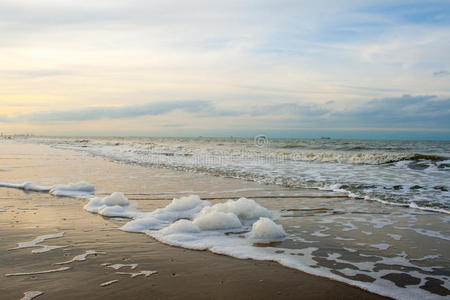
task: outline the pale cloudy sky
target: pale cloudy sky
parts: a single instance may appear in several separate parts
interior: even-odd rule
[[[94,1],[0,0],[0,131],[4,133],[119,135],[245,135],[268,133],[277,136],[313,136],[450,138],[450,1],[282,1],[182,1],[100,0]]]

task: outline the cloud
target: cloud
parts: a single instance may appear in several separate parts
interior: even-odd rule
[[[249,113],[253,116],[264,116],[271,115],[269,116],[290,115],[300,115],[310,117],[314,117],[321,116],[331,111],[321,107],[319,105],[311,104],[287,103],[281,103],[283,104],[265,105],[254,106]]]
[[[163,127],[170,128],[181,128],[187,124],[164,124]]]
[[[14,122],[14,119],[13,119],[6,115],[1,114],[0,117],[0,123],[9,123]]]
[[[209,101],[182,101],[156,102],[139,105],[97,107],[59,111],[50,111],[10,116],[0,114],[0,127],[20,126],[19,123],[29,123],[39,131],[32,131],[37,134],[49,134],[54,130],[59,134],[93,134],[90,128],[96,128],[97,134],[116,135],[146,135],[150,134],[167,135],[224,135],[239,135],[239,134],[264,132],[276,135],[293,137],[322,135],[333,136],[332,132],[343,130],[341,137],[363,138],[376,136],[374,132],[397,132],[397,135],[379,134],[380,139],[389,137],[414,139],[421,138],[429,138],[448,139],[450,131],[450,98],[444,98],[433,95],[418,96],[404,95],[400,97],[375,98],[369,101],[360,100],[359,105],[345,108],[336,103],[320,105],[304,102],[288,102],[276,104],[242,105],[230,108],[222,103]],[[149,117],[144,119],[137,117],[144,116],[162,116],[157,119]],[[102,120],[92,125],[91,120]],[[406,131],[410,133],[399,134]]]
[[[440,98],[434,95],[424,95],[418,96],[404,95],[399,97],[392,97],[378,98],[367,101],[362,101],[358,104],[344,109],[334,102],[328,102],[324,105],[319,105],[312,103],[285,103],[253,106],[247,109],[230,111],[228,115],[236,115],[246,119],[249,125],[258,122],[254,119],[266,120],[267,129],[276,128],[281,129],[296,128],[383,128],[387,129],[394,128],[402,128],[436,130],[445,130],[450,131],[450,98]],[[215,108],[208,112],[217,115]]]
[[[0,71],[0,76],[2,76],[2,78],[17,78],[30,79],[50,77],[56,77],[70,75],[74,75],[73,71],[66,70],[46,69],[38,69],[36,70],[22,70]]]
[[[346,87],[351,89],[367,91],[378,92],[405,92],[405,90],[399,89],[392,89],[382,88],[372,87],[354,86],[347,86],[345,85],[342,87]]]
[[[45,111],[14,116],[0,115],[0,122],[7,123],[37,123],[75,121],[90,121],[94,120],[134,118],[142,116],[151,116],[164,115],[177,110],[192,114],[190,118],[199,119],[212,118],[219,122],[224,118],[238,118],[245,121],[250,125],[261,120],[274,120],[281,126],[306,126],[319,128],[323,127],[356,128],[372,127],[383,128],[428,128],[441,129],[450,128],[450,98],[439,98],[434,95],[413,96],[409,95],[404,95],[400,97],[390,97],[371,100],[357,106],[344,110],[335,105],[333,109],[328,105],[321,106],[313,103],[291,102],[276,104],[263,104],[236,108],[220,107],[211,101],[177,101],[155,102],[139,105],[128,105],[116,107],[107,106],[55,111]],[[166,127],[175,127],[179,126],[178,120],[170,120]],[[211,124],[211,130],[218,129],[216,125]]]
[[[12,117],[5,116],[0,115],[0,122],[37,122],[84,121],[106,119],[110,119],[133,118],[148,115],[156,116],[165,114],[176,110],[180,110],[188,112],[199,112],[210,109],[210,103],[206,101],[168,101],[164,102],[154,102],[141,105],[131,105],[116,107],[92,107],[70,110],[48,111],[37,112],[28,114],[23,114]]]
[[[442,70],[434,72],[433,71],[433,76],[438,77],[442,77],[450,75],[450,72],[446,70]]]
[[[84,121],[98,120],[103,119],[112,119],[133,118],[148,115],[163,115],[178,110],[195,114],[199,117],[214,117],[214,118],[239,116],[256,117],[272,116],[293,115],[313,117],[322,115],[330,111],[314,104],[286,103],[245,107],[240,109],[220,108],[210,101],[166,101],[164,102],[153,102],[140,105],[127,105],[114,107],[110,106],[103,106],[66,110],[56,110],[44,111],[26,114],[21,114],[11,117],[4,115],[0,115],[0,122],[16,123],[21,122],[37,123],[42,122]]]
[[[363,105],[348,111],[336,112],[332,114],[332,118],[337,122],[343,124],[362,127],[367,126],[388,127],[392,126],[399,127],[419,127],[423,126],[431,128],[450,128],[450,98],[439,99],[436,95],[432,95],[418,96],[404,95],[400,97],[391,97],[372,100]]]

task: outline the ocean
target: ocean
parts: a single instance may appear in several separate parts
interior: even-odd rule
[[[116,161],[205,173],[291,187],[306,188],[345,192],[352,197],[392,204],[445,212],[450,213],[450,141],[419,141],[320,139],[272,139],[262,135],[254,138],[150,138],[116,137],[81,138],[77,137],[57,138],[45,137],[28,139],[28,141],[44,144],[59,148],[77,150]]]

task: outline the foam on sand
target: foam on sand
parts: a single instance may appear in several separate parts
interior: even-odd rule
[[[65,248],[70,246],[68,245],[38,245],[42,247],[38,249],[33,249],[32,252],[33,254],[37,254],[46,252],[57,249],[61,248]]]
[[[71,269],[70,267],[62,267],[57,269],[45,270],[41,271],[31,272],[15,273],[5,274],[6,277],[15,276],[19,276],[34,275],[51,273],[65,271]]]
[[[157,274],[159,272],[155,271],[147,270],[141,270],[143,271],[135,272],[116,272],[116,274],[123,275],[128,275],[132,278],[143,275],[143,276],[148,277],[153,274]]]
[[[271,220],[267,218],[263,217],[253,224],[252,229],[249,236],[252,239],[259,242],[269,242],[284,239],[287,235],[282,226],[275,223]]]
[[[168,227],[161,229],[161,232],[165,234],[187,233],[197,233],[201,231],[200,227],[193,223],[192,221],[184,219],[181,219],[177,221],[168,226]]]
[[[238,217],[234,214],[230,212],[229,213],[212,211],[208,213],[203,215],[200,215],[194,219],[193,223],[198,226],[202,230],[214,230],[234,228],[238,228],[243,227]]]
[[[212,206],[203,208],[199,215],[206,215],[212,212],[232,213],[237,216],[240,220],[257,219],[261,217],[271,217],[270,212],[264,207],[260,205],[253,200],[242,197],[236,201],[230,200],[224,203],[219,203]]]
[[[131,209],[136,207],[136,205],[132,206],[127,197],[123,193],[119,192],[115,192],[108,196],[103,198],[99,197],[94,197],[90,199],[88,203],[84,207],[84,209],[90,212],[99,214],[104,216],[115,217],[125,217],[132,218],[137,215]]]
[[[0,182],[0,187],[12,188],[21,189],[27,191],[43,192],[47,192],[52,195],[59,196],[75,197],[84,198],[88,197],[94,194],[96,190],[94,186],[83,181],[82,182],[65,184],[58,184],[51,186],[41,186],[28,182],[20,184],[12,184]]]
[[[254,242],[264,242],[281,241],[286,235],[281,225],[277,225],[270,219],[271,215],[269,211],[251,199],[242,198],[212,205],[207,201],[201,200],[197,195],[173,200],[167,207],[139,215],[136,219],[125,224],[122,229],[127,231],[142,232],[164,243],[191,249],[206,250],[216,253],[224,254],[241,258],[253,258],[248,254],[248,250],[252,250]],[[252,234],[241,234],[251,230],[256,223]]]
[[[77,255],[70,260],[62,262],[56,263],[54,264],[57,265],[67,264],[78,261],[85,261],[89,255],[106,254],[103,252],[98,252],[95,250],[88,250],[84,253],[79,255]]]
[[[52,187],[50,186],[39,186],[29,182],[27,182],[20,184],[12,184],[0,182],[0,187],[13,188],[19,189],[27,191],[44,192],[48,192],[50,191]]]
[[[49,192],[51,194],[57,196],[72,196],[76,197],[85,196],[89,196],[95,193],[95,187],[92,185],[83,181],[78,183],[63,184],[59,184],[52,186]]]
[[[173,201],[168,205],[166,207],[167,210],[176,211],[188,211],[196,208],[197,207],[202,205],[202,201],[198,195],[191,195],[191,196],[173,199]]]
[[[20,299],[23,300],[30,300],[35,298],[45,293],[41,292],[43,291],[26,291],[28,292],[24,292],[24,296]]]
[[[210,202],[202,200],[196,195],[192,195],[187,197],[175,198],[170,204],[163,208],[156,209],[155,211],[143,213],[144,212],[136,213],[130,213],[129,210],[125,211],[124,212],[123,216],[129,216],[133,215],[134,220],[131,221],[120,228],[123,230],[133,232],[143,232],[146,230],[161,229],[171,225],[171,224],[180,219],[193,219],[204,207],[212,205]]]
[[[112,281],[105,282],[100,284],[101,287],[105,287],[115,283],[119,281],[117,280],[110,280]]]
[[[135,263],[133,264],[124,264],[118,263],[116,264],[105,264],[106,267],[111,268],[115,270],[118,270],[122,268],[127,267],[133,270],[139,265]]]
[[[39,236],[33,240],[28,242],[19,242],[17,247],[9,249],[10,250],[14,250],[23,248],[27,248],[39,246],[37,244],[49,239],[59,238],[60,237],[64,236],[64,232],[60,232],[55,234],[51,234],[43,235]]]

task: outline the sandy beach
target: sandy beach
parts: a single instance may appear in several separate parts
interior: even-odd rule
[[[41,299],[78,299],[82,297],[88,299],[106,297],[110,299],[151,299],[183,298],[198,299],[236,299],[306,298],[373,299],[381,297],[343,283],[311,275],[282,266],[275,262],[243,260],[202,251],[195,251],[165,245],[142,234],[132,234],[117,230],[125,221],[95,215],[82,210],[83,200],[64,197],[55,197],[47,194],[0,188],[0,221],[2,230],[0,247],[2,282],[0,292],[2,299],[20,299],[26,291],[42,291]],[[169,200],[158,200],[197,192],[205,197],[223,198],[241,196],[249,197],[286,195],[293,192],[280,187],[196,174],[191,174],[163,169],[153,169],[110,162],[71,151],[55,150],[42,145],[1,144],[1,179],[13,182],[31,181],[41,184],[52,184],[58,182],[76,182],[84,180],[94,184],[106,193],[119,190],[129,194],[130,199],[138,199],[140,209],[151,209],[164,206]],[[35,247],[12,250],[20,242],[30,241],[39,236],[62,232],[64,236],[43,241]],[[97,254],[87,255],[85,260],[58,265],[88,251],[95,250]],[[54,270],[63,267],[64,269],[53,273],[15,276],[4,276],[10,274]],[[41,253],[31,253],[35,249],[40,249],[41,245],[58,245],[64,247]],[[133,278],[128,274],[120,274],[116,272],[137,273],[143,271],[156,271],[147,277],[143,274]],[[295,195],[313,196],[321,193],[308,190],[296,190]],[[124,266],[117,270],[103,264],[138,264],[135,268]],[[112,281],[108,286],[99,286]]]

